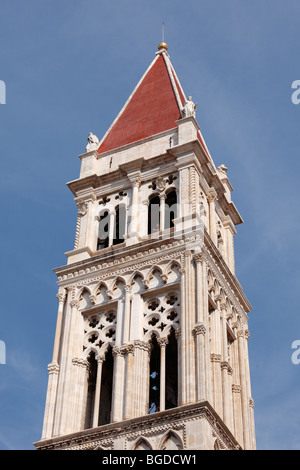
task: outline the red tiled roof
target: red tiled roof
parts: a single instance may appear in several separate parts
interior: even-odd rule
[[[163,54],[159,54],[145,75],[118,117],[102,141],[98,149],[99,154],[151,136],[176,127],[176,122],[181,116],[179,107]],[[177,80],[172,69],[173,77],[182,106],[184,103],[184,97]]]

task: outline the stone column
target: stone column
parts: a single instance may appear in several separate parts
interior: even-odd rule
[[[125,299],[124,316],[124,320],[123,339],[123,343],[127,343],[129,341],[130,335],[130,331],[131,311],[131,290],[130,286],[125,286]]]
[[[206,375],[205,352],[205,339],[206,329],[203,323],[197,323],[194,328],[193,331],[194,336],[196,345],[196,400],[201,401],[206,399]]]
[[[206,321],[204,311],[204,305],[205,287],[203,281],[203,267],[202,265],[204,260],[202,252],[193,256],[196,264],[196,323],[193,330],[193,334],[195,339],[196,349],[196,397],[197,401],[203,400],[207,399],[206,388],[207,375],[206,372],[207,368],[206,363],[206,343],[205,339],[206,329]]]
[[[224,257],[227,264],[232,273],[235,274],[235,269],[234,248],[234,235],[236,234],[236,230],[232,221],[230,217],[228,216],[227,215],[223,221],[223,223],[225,238]]]
[[[55,407],[55,403],[57,388],[59,372],[60,368],[58,364],[53,362],[48,365],[48,382],[46,404],[44,418],[43,428],[42,433],[42,439],[48,439],[52,437]]]
[[[179,405],[182,405],[186,403],[186,362],[185,358],[186,354],[185,335],[185,327],[184,323],[185,315],[185,296],[186,298],[185,282],[186,272],[184,267],[180,269],[181,279],[180,287],[181,311],[181,328],[180,341],[178,345],[179,351],[179,366],[180,370],[179,391]]]
[[[252,398],[249,399],[250,415],[251,434],[251,449],[254,450],[256,449],[256,444],[255,431],[254,412],[254,402]]]
[[[113,210],[109,212],[109,231],[108,235],[109,237],[109,241],[108,246],[112,246],[113,244],[115,233],[115,213]]]
[[[81,232],[82,221],[88,210],[88,205],[86,202],[78,201],[77,204],[78,211],[76,227],[75,240],[74,245],[74,249],[76,249],[84,245]]]
[[[58,303],[58,308],[57,319],[55,335],[54,348],[53,350],[52,363],[58,363],[59,352],[61,339],[63,310],[66,298],[66,290],[63,288],[59,288],[59,291],[57,295]]]
[[[228,426],[232,433],[234,434],[234,415],[233,396],[232,388],[233,376],[233,369],[229,363],[228,366],[228,405],[229,411],[228,422]]]
[[[217,232],[216,227],[215,204],[217,200],[217,194],[214,188],[210,188],[208,196],[209,208],[209,233],[212,240],[215,245],[217,246]]]
[[[63,405],[61,411],[61,419],[57,421],[60,424],[59,427],[58,435],[64,434],[72,432],[72,416],[71,418],[74,403],[73,394],[74,383],[73,378],[74,369],[72,364],[74,344],[74,338],[76,334],[77,314],[78,314],[79,302],[78,300],[71,300],[70,305],[71,311],[69,311],[66,321],[65,329],[67,336],[65,339],[65,349],[63,352],[64,356],[62,362],[63,374],[61,396],[61,402]]]
[[[140,228],[139,232],[141,237],[144,238],[148,236],[148,211],[149,203],[148,199],[144,200],[143,200],[141,205],[140,220]]]
[[[100,399],[101,386],[102,372],[102,368],[103,362],[106,358],[102,356],[98,356],[96,357],[97,363],[97,371],[96,380],[95,397],[94,401],[93,420],[93,427],[97,427],[99,422]]]
[[[78,209],[78,215],[76,229],[74,248],[76,249],[83,248],[88,248],[91,250],[95,250],[95,242],[94,219],[93,213],[94,211],[94,202],[96,198],[92,191],[89,196],[85,199],[77,199],[76,201]]]
[[[139,238],[138,231],[139,204],[139,190],[141,183],[141,176],[139,171],[133,175],[128,176],[130,180],[132,187],[132,196],[130,210],[130,221],[128,235],[129,239],[133,238],[134,242]]]
[[[160,347],[160,407],[160,411],[164,411],[165,409],[165,405],[166,383],[166,347],[168,343],[168,342],[167,338],[158,338],[158,340],[157,341]]]
[[[246,376],[247,386],[249,401],[249,431],[250,449],[255,449],[256,447],[255,431],[254,414],[254,402],[251,396],[250,374],[249,365],[249,361],[248,342],[250,335],[249,331],[246,328],[245,333],[245,362]]]
[[[242,416],[241,395],[240,376],[239,367],[240,369],[239,355],[238,338],[232,343],[231,352],[231,356],[233,372],[232,377],[232,391],[233,411],[234,433],[235,436],[240,445],[243,447],[244,444],[243,439],[243,421]],[[235,333],[236,337],[238,337],[237,330],[238,323],[236,322],[231,325]]]
[[[160,197],[160,231],[163,231],[165,228],[165,202],[166,196],[163,192],[159,197]]]
[[[208,401],[212,404],[213,403],[212,394],[212,377],[211,372],[210,349],[210,342],[211,336],[209,322],[208,294],[207,269],[207,264],[203,256],[202,265],[202,302],[203,318],[203,322],[206,327],[206,333],[204,338],[205,346],[205,356],[206,378],[205,383],[206,389],[205,393]]]
[[[175,332],[175,336],[177,341],[178,353],[178,406],[182,405],[183,400],[182,395],[183,394],[182,389],[182,385],[183,379],[182,375],[183,371],[182,360],[182,344],[181,328],[177,328]]]
[[[138,339],[134,341],[134,374],[133,397],[133,405],[134,417],[142,416],[148,413],[149,384],[149,374],[150,344]]]
[[[243,439],[243,422],[242,417],[241,396],[241,387],[239,384],[233,383],[232,386],[233,405],[234,423],[234,434],[237,440],[242,447],[243,447],[244,444]]]
[[[223,419],[228,428],[231,421],[230,397],[231,389],[229,392],[229,388],[228,375],[229,369],[228,354],[227,333],[226,310],[226,305],[223,303],[220,304],[221,312],[221,319],[222,351],[222,360],[221,367],[222,379],[223,401]]]
[[[84,429],[85,421],[86,407],[87,385],[87,375],[88,361],[82,358],[74,358],[72,362],[74,370],[74,387],[73,394],[74,402],[73,400],[72,421],[72,432],[76,432]]]
[[[244,332],[241,328],[237,333],[238,341],[239,365],[240,380],[241,390],[241,403],[242,411],[243,427],[243,431],[244,449],[248,450],[252,447],[250,446],[249,425],[249,397],[248,393],[247,380],[245,366],[245,341],[246,341]]]
[[[130,419],[134,414],[132,399],[133,395],[133,366],[134,348],[133,344],[129,344],[121,348],[124,350],[126,365],[125,385],[124,402],[124,419]]]
[[[123,420],[123,410],[124,393],[125,385],[124,387],[125,376],[124,378],[125,373],[124,352],[120,347],[114,346],[113,350],[114,364],[113,388],[112,399],[112,422],[117,422]]]
[[[181,274],[181,343],[180,341],[181,349],[179,353],[181,356],[181,384],[182,388],[181,392],[182,404],[194,403],[196,394],[195,391],[196,386],[195,381],[195,347],[192,332],[195,321],[195,290],[194,267],[192,264],[192,256],[191,251],[186,250],[182,258],[182,264],[184,268],[180,270]]]
[[[42,438],[47,438],[52,437],[53,424],[54,420],[55,405],[57,394],[58,381],[60,368],[58,363],[59,359],[59,353],[61,340],[63,311],[65,303],[66,297],[66,290],[60,287],[57,295],[58,303],[58,308],[57,319],[53,352],[52,361],[48,368],[49,377],[48,378],[48,383],[46,403],[45,409],[44,422],[42,434]]]
[[[220,323],[220,312],[217,307],[211,314],[211,358],[213,385],[213,397],[214,407],[222,419],[223,417],[222,389],[221,368],[221,362],[222,358],[221,353],[221,346]]]

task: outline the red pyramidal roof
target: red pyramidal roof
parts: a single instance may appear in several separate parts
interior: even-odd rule
[[[101,141],[97,152],[100,154],[174,128],[176,128],[176,122],[181,116],[181,110],[185,102],[185,96],[180,85],[170,61],[167,53],[164,49],[156,57],[146,72],[108,131]]]

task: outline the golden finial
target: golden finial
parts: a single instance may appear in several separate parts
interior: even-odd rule
[[[168,49],[168,45],[164,42],[162,42],[158,45],[158,49],[159,51],[163,49],[167,50]]]
[[[158,49],[159,51],[163,49],[168,50],[168,46],[164,41],[164,21],[162,24],[162,42],[158,45]]]

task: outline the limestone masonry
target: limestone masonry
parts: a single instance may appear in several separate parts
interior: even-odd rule
[[[102,140],[93,133],[89,134],[85,153],[80,155],[81,167],[79,178],[68,183],[78,208],[74,249],[66,253],[67,264],[54,270],[58,279],[58,311],[52,361],[48,366],[49,378],[42,435],[40,441],[35,443],[36,449],[57,449],[156,450],[177,449],[255,449],[254,404],[251,394],[248,349],[248,313],[252,309],[235,275],[234,236],[242,219],[231,199],[232,188],[224,165],[216,167],[203,138],[195,116],[202,111],[191,96],[186,97],[171,63],[166,44],[161,43],[153,61]]]

